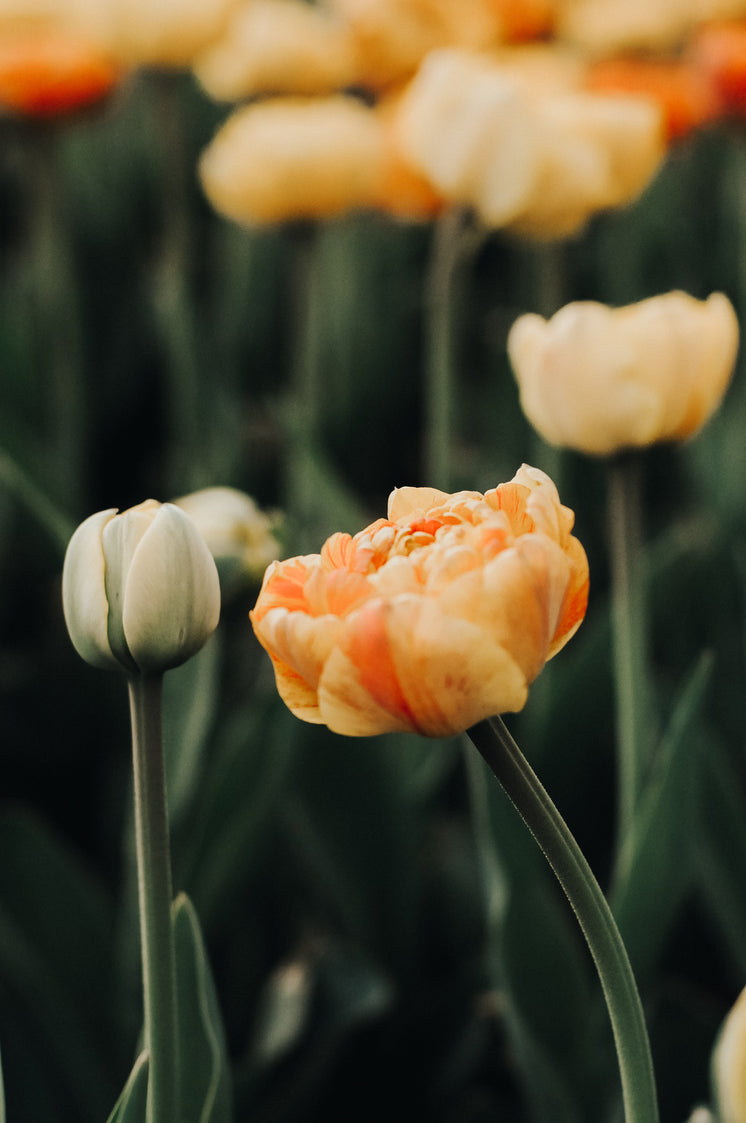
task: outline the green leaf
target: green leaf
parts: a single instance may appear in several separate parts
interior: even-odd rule
[[[145,1123],[148,1080],[149,1061],[147,1052],[141,1052],[137,1058],[121,1094],[109,1118],[107,1123]]]
[[[654,967],[694,873],[693,826],[697,818],[698,768],[702,738],[695,724],[713,669],[712,652],[703,652],[681,691],[658,751],[657,765],[644,790],[630,831],[620,854],[616,881],[610,897],[611,906],[638,979],[648,974]]]
[[[180,1100],[182,1107],[180,1123],[228,1123],[232,1116],[229,1063],[219,1007],[196,912],[186,894],[180,894],[173,903],[172,918],[176,972]]]

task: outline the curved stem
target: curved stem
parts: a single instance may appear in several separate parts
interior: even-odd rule
[[[177,1085],[175,972],[171,916],[172,886],[161,723],[162,701],[162,676],[129,678],[129,689],[133,755],[136,842],[142,958],[145,1036],[144,1046],[149,1055],[149,1076],[146,1123],[162,1123],[178,1120]]]
[[[567,896],[579,922],[594,960],[605,997],[615,1039],[627,1123],[658,1123],[658,1109],[650,1048],[640,999],[626,950],[606,900],[585,858],[566,824],[500,718],[481,722],[467,731],[470,738],[508,794],[541,848]]]
[[[631,826],[642,784],[648,755],[648,683],[645,620],[644,574],[642,565],[641,462],[639,455],[631,453],[611,460],[608,469],[608,505],[614,673],[616,694],[616,728],[618,780],[617,855]]]

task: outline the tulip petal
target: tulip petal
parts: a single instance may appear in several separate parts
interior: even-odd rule
[[[123,597],[122,622],[127,645],[140,672],[162,671],[183,662],[198,650],[217,625],[220,609],[219,579],[213,558],[203,538],[190,518],[175,505],[166,503],[161,506],[134,550],[127,574]]]
[[[63,609],[66,623],[73,645],[84,660],[103,669],[119,668],[120,664],[111,651],[107,630],[108,608],[105,580],[106,568],[102,543],[102,532],[117,513],[117,509],[108,509],[92,515],[77,528],[69,542],[63,567],[62,588]]]
[[[449,736],[492,714],[522,709],[527,697],[527,680],[511,655],[480,628],[469,621],[447,617],[432,598],[406,595],[389,600],[375,599],[351,615],[323,671],[319,689],[319,707],[324,721],[334,731],[353,736],[403,730],[435,737]]]

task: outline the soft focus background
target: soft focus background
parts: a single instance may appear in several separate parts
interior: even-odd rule
[[[42,119],[9,111],[0,120],[0,1037],[9,1123],[102,1123],[130,1070],[142,1018],[133,865],[128,717],[124,681],[84,665],[69,644],[60,608],[60,574],[67,535],[90,512],[222,484],[242,489],[276,517],[282,555],[316,550],[332,530],[355,531],[381,514],[393,486],[428,483],[429,368],[443,317],[431,314],[438,231],[449,216],[412,222],[372,210],[264,227],[241,226],[215,213],[199,186],[196,161],[229,110],[208,97],[187,69],[137,68],[105,100],[73,115]],[[166,725],[175,887],[190,893],[202,922],[223,1012],[235,1081],[236,1118],[253,1123],[367,1121],[592,1123],[619,1118],[616,1063],[597,980],[574,918],[526,830],[465,743],[398,736],[352,741],[294,720],[276,696],[270,667],[248,624],[259,578],[231,584],[215,639],[189,665],[168,675]],[[721,289],[742,315],[746,298],[746,139],[736,118],[695,130],[671,148],[658,175],[637,203],[597,215],[571,240],[537,243],[493,231],[469,242],[448,291],[455,386],[448,487],[483,490],[511,477],[524,460],[553,474],[591,561],[591,600],[585,625],[508,723],[573,830],[603,885],[608,883],[615,809],[613,684],[610,647],[605,463],[545,447],[523,418],[504,349],[515,317],[585,297],[620,304],[679,287],[700,298]],[[746,982],[746,391],[740,366],[721,411],[692,443],[649,450],[644,461],[655,702],[662,731],[705,651],[713,672],[673,751],[655,757],[648,840],[630,891],[617,906],[649,1020],[664,1123],[684,1123],[696,1105],[710,1102],[709,1058],[721,1020]],[[497,848],[488,895],[482,872],[486,821]]]

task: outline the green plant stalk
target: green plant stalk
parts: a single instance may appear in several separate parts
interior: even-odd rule
[[[179,1120],[177,1078],[175,970],[171,916],[172,884],[162,736],[162,676],[131,676],[129,683],[130,712],[132,729],[135,823],[141,941],[144,1008],[144,1047],[150,1056],[146,1123],[164,1123]]]
[[[455,384],[458,326],[463,298],[465,269],[481,242],[482,232],[471,221],[468,210],[452,205],[437,219],[433,228],[431,250],[426,279],[424,477],[431,486],[445,490],[451,488]]]
[[[650,1047],[639,995],[626,950],[607,902],[583,854],[565,822],[500,717],[480,722],[466,732],[503,787],[541,848],[567,896],[579,922],[594,960],[606,1001],[614,1036],[621,1079],[626,1123],[658,1123],[657,1099]]]
[[[642,546],[641,459],[638,453],[627,453],[614,458],[608,464],[608,527],[611,585],[611,611],[614,677],[616,696],[616,737],[618,804],[617,813],[617,855],[623,849],[625,839],[631,828],[648,761],[649,738],[648,671],[643,556]]]

